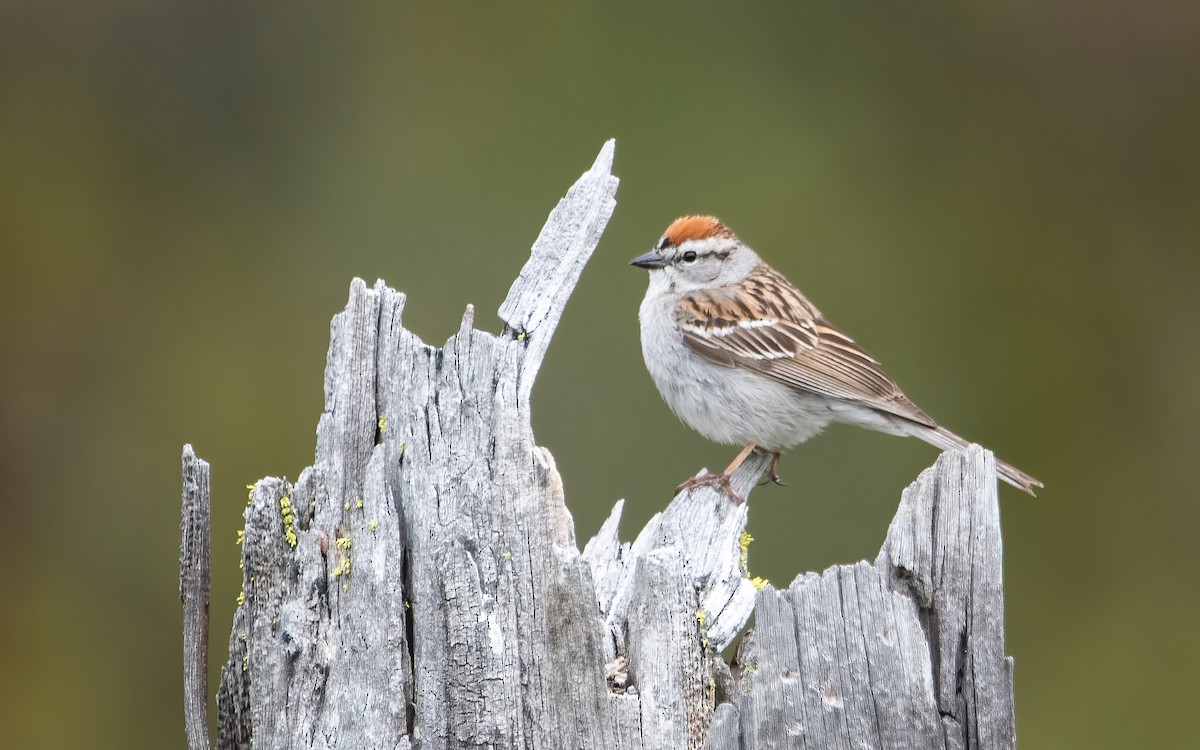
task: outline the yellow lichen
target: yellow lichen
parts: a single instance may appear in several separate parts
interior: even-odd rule
[[[337,549],[347,550],[351,548],[352,544],[351,538],[343,537],[338,537],[335,542]]]
[[[244,541],[244,529],[238,529],[237,532],[236,544],[240,546]]]
[[[388,421],[385,415],[380,415],[377,422],[379,431],[382,434],[386,434],[388,427]]]
[[[334,567],[331,574],[335,578],[339,578],[343,576],[349,576],[351,572],[351,562],[348,554],[340,564]],[[349,539],[339,538],[337,541],[337,547],[344,550],[349,548]],[[345,546],[342,545],[345,541]]]
[[[372,519],[368,523],[368,528],[372,533],[376,532],[378,528],[378,524],[376,520]]]
[[[740,564],[743,575],[750,580],[751,583],[755,588],[760,590],[768,584],[768,580],[759,576],[751,577],[748,567],[748,548],[754,539],[750,533],[744,531],[741,535],[739,542],[740,550]]]
[[[291,547],[296,547],[298,542],[296,534],[294,530],[294,515],[292,510],[290,498],[286,496],[281,497],[279,502],[286,540]]]
[[[358,509],[363,509],[364,505],[364,501],[360,498],[356,500],[355,507]]]
[[[748,550],[749,546],[753,541],[753,537],[749,532],[743,531],[739,539],[740,553],[740,562],[742,571],[744,575],[749,575],[748,568]]]
[[[709,642],[707,638],[707,633],[705,625],[708,615],[701,607],[696,610],[695,616],[697,621],[702,649],[708,650]]]
[[[245,595],[244,591],[240,591],[238,596],[236,602],[239,607],[245,603]]]
[[[343,509],[345,510],[349,510],[350,509],[350,505],[349,501],[345,501],[343,505]]]

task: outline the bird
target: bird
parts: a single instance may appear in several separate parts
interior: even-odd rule
[[[906,396],[873,356],[837,328],[784,276],[765,262],[720,219],[709,215],[687,215],[674,220],[651,250],[635,258],[629,264],[649,271],[649,285],[639,310],[642,352],[647,369],[666,403],[685,424],[713,442],[744,447],[722,474],[704,474],[681,484],[675,493],[700,485],[720,484],[740,503],[728,479],[753,450],[771,454],[768,479],[781,485],[777,469],[781,453],[811,439],[831,423],[847,423],[895,435],[916,437],[942,450],[966,447],[969,442],[938,424]],[[997,458],[997,473],[1005,482],[1031,495],[1044,485],[1034,477]]]

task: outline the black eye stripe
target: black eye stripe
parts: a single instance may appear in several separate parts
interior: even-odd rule
[[[660,239],[654,249],[658,250],[662,250],[668,247],[668,239],[666,235],[663,235]]]

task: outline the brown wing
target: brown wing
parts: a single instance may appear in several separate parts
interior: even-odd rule
[[[687,346],[704,358],[719,365],[751,369],[795,388],[875,408],[933,428],[937,424],[910,401],[870,354],[823,319],[820,313],[785,277],[763,263],[738,286],[690,293],[680,301],[676,314]]]

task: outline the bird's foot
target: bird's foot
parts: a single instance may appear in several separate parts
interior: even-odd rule
[[[786,484],[777,473],[777,468],[780,457],[780,452],[771,452],[772,460],[769,467],[763,477],[758,483],[758,486],[763,486],[770,483],[780,486],[787,486]]]
[[[700,487],[714,487],[722,490],[733,499],[736,504],[744,504],[744,499],[731,487],[729,475],[725,473],[715,474],[709,472],[685,481],[676,488],[675,495],[685,491]]]
[[[767,473],[769,481],[779,486],[786,486],[777,473],[777,469],[781,454],[779,451],[772,453],[772,460]]]

